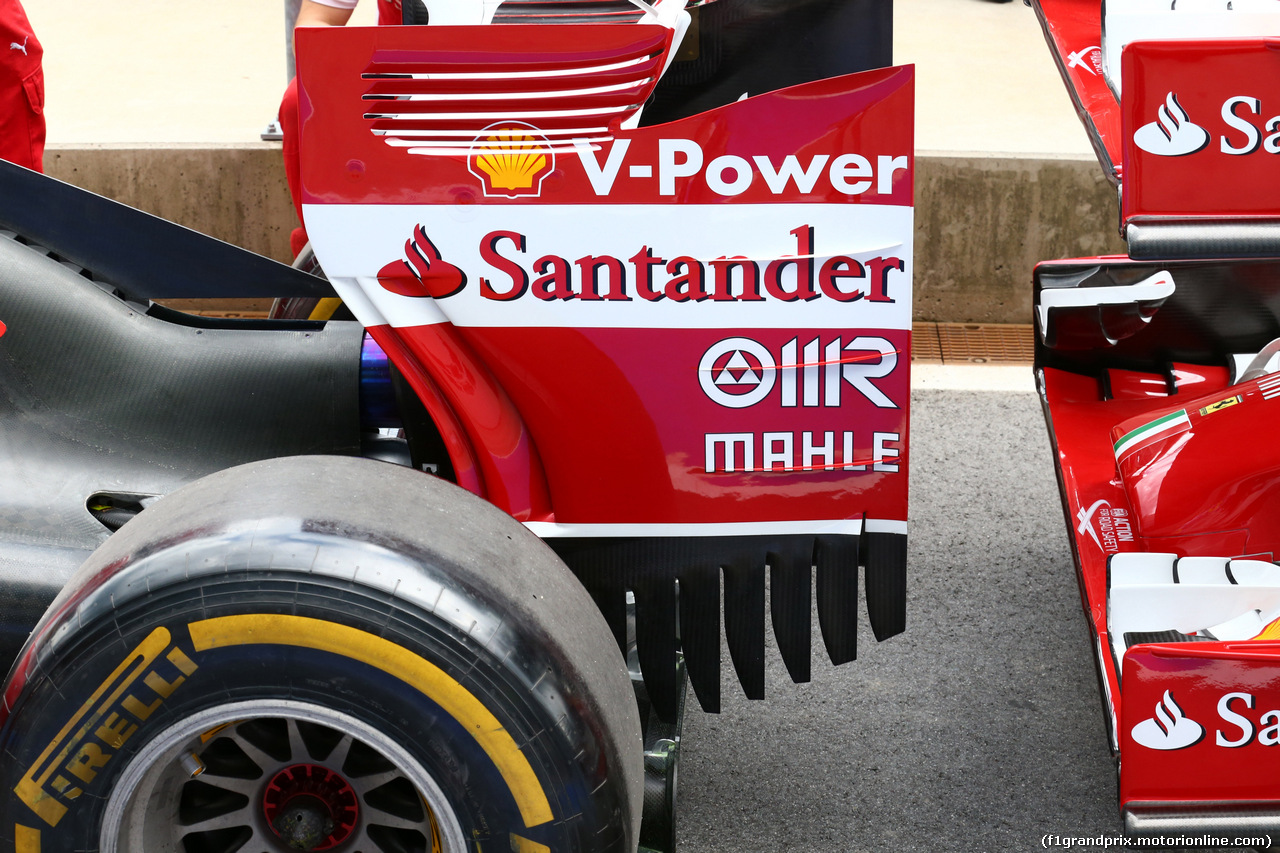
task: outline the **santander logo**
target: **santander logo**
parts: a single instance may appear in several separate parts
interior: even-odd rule
[[[1131,733],[1134,740],[1141,745],[1158,750],[1179,750],[1196,744],[1203,738],[1205,731],[1203,727],[1186,716],[1171,696],[1171,692],[1166,690],[1161,701],[1155,706],[1154,717],[1146,719],[1134,726]]]
[[[1265,709],[1258,707],[1258,699],[1251,692],[1235,691],[1220,695],[1216,704],[1218,724],[1213,733],[1212,742],[1215,746],[1234,749],[1256,744],[1263,747],[1280,746],[1280,708]],[[1133,727],[1130,734],[1136,743],[1151,749],[1166,751],[1179,750],[1199,743],[1205,737],[1205,728],[1186,716],[1167,689],[1162,698],[1156,705],[1153,718],[1144,720]]]
[[[703,259],[680,254],[664,258],[655,246],[639,245],[631,258],[589,254],[574,259],[579,250],[561,255],[551,251],[536,258],[532,238],[520,232],[496,229],[481,236],[477,249],[478,297],[488,300],[506,302],[528,297],[541,301],[626,302],[636,301],[685,303],[766,302],[801,303],[821,299],[843,303],[895,304],[906,281],[906,258],[886,253],[861,260],[853,256],[821,253],[816,226],[805,224],[789,231],[796,241],[796,252],[769,260],[738,255]],[[404,246],[403,258],[384,265],[376,274],[380,285],[388,292],[407,297],[444,299],[459,293],[469,284],[465,270],[446,260],[420,224]],[[741,380],[737,363],[728,375]]]
[[[1193,123],[1173,92],[1169,92],[1164,103],[1157,111],[1157,121],[1142,126],[1134,134],[1134,143],[1145,152],[1162,156],[1182,156],[1200,151],[1209,143],[1210,135],[1202,126]]]
[[[377,274],[378,282],[388,291],[402,296],[443,298],[456,294],[466,285],[467,277],[462,270],[442,259],[438,250],[421,225],[414,228],[412,236],[406,243],[404,249],[404,258],[387,264]]]

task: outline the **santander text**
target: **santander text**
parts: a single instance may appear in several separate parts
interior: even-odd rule
[[[1220,697],[1217,707],[1219,716],[1230,728],[1225,731],[1220,729],[1216,732],[1215,743],[1219,746],[1234,748],[1245,746],[1253,741],[1255,737],[1260,745],[1269,746],[1280,744],[1280,710],[1268,710],[1259,717],[1256,725],[1244,712],[1254,709],[1255,699],[1252,694],[1244,692],[1231,692]]]
[[[843,254],[824,257],[815,254],[815,228],[803,224],[790,232],[796,240],[796,254],[766,262],[741,256],[700,259],[684,255],[664,257],[653,247],[642,245],[627,259],[606,255],[589,255],[574,259],[549,253],[529,262],[525,257],[533,251],[525,234],[501,229],[482,236],[478,252],[493,272],[479,277],[480,296],[494,301],[512,301],[529,295],[543,301],[579,299],[585,301],[628,302],[632,300],[686,302],[798,302],[823,298],[839,302],[895,303],[892,293],[893,272],[904,273],[905,261],[897,256],[879,256],[861,261]]]
[[[1260,99],[1248,96],[1238,95],[1225,100],[1221,109],[1221,119],[1236,132],[1229,137],[1224,134],[1220,140],[1220,152],[1233,155],[1243,155],[1255,152],[1261,146],[1266,153],[1280,154],[1280,115],[1274,115],[1261,122],[1262,105]],[[1267,135],[1263,137],[1264,129]]]

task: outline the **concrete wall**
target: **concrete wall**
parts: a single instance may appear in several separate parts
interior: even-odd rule
[[[1030,323],[1030,275],[1035,262],[1046,259],[1125,251],[1118,236],[1116,195],[1094,159],[921,155],[917,159],[915,318],[924,322]],[[45,163],[48,174],[275,259],[289,261],[288,236],[295,223],[277,144],[186,147],[59,146],[48,149]]]
[[[297,223],[285,180],[279,144],[260,143],[250,145],[202,146],[50,146],[46,151],[44,163],[46,174],[258,253],[286,262],[290,261],[289,233]]]
[[[942,322],[1031,323],[1031,272],[1040,260],[1126,252],[1118,231],[1118,198],[1095,159],[1053,159],[1022,157],[921,156],[917,158],[915,256],[915,319]]]

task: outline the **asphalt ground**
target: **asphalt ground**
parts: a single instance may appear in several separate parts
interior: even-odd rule
[[[744,700],[725,657],[724,711],[716,717],[691,709],[684,728],[677,829],[682,853],[724,851],[830,851],[879,853],[1033,851],[1048,834],[1100,840],[1093,850],[1120,837],[1115,777],[1044,421],[1027,366],[1022,390],[938,390],[918,384],[912,400],[908,629],[904,634],[877,645],[863,614],[858,661],[834,668],[815,651],[814,680],[793,686],[771,648],[765,702]],[[969,386],[1009,387],[983,378],[1007,377],[1009,368],[976,368]]]

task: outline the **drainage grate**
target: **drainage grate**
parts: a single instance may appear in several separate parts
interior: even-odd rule
[[[1031,325],[970,324],[917,322],[913,324],[913,345],[912,360],[922,363],[959,364],[1029,364],[1033,361],[1034,345]]]

